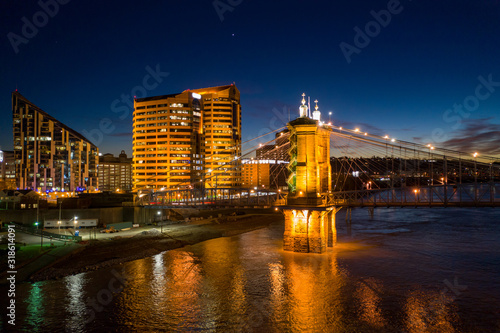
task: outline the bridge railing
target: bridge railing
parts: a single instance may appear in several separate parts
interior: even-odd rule
[[[329,195],[332,204],[340,206],[403,206],[407,205],[452,206],[500,206],[500,185],[492,183],[485,183],[481,184],[433,185],[435,186],[413,187],[407,187],[384,189],[335,192]]]
[[[36,236],[42,236],[45,238],[49,238],[61,240],[66,241],[73,241],[77,242],[82,241],[82,237],[81,236],[77,236],[60,234],[52,233],[35,227],[20,223],[16,222],[11,222],[9,223],[15,225],[15,229],[23,232],[29,234]]]
[[[167,207],[190,206],[196,207],[205,206],[270,206],[280,197],[281,193],[277,190],[240,188],[211,188],[209,189],[187,189],[179,190],[161,191],[149,194],[141,203],[145,206],[162,206]]]

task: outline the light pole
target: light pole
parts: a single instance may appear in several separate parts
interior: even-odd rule
[[[162,229],[163,225],[162,216],[160,218],[159,225],[160,223],[161,233],[163,233]],[[159,216],[162,214],[161,211],[158,211],[157,214]]]
[[[332,113],[330,110],[329,115],[329,121],[331,124],[331,117]]]
[[[474,159],[474,186],[475,198],[477,202],[477,156],[479,155],[476,151],[473,155]]]
[[[39,218],[39,201],[40,197],[38,195],[37,200],[37,220],[36,222],[37,228],[38,230]],[[41,248],[43,248],[43,225],[40,229]]]
[[[431,182],[430,184],[432,187],[433,183],[433,165],[431,159],[431,151],[435,149],[431,144],[428,144],[427,147],[429,147],[429,156],[430,172],[430,178]]]
[[[58,222],[59,228],[59,235],[60,233],[60,226],[62,222],[62,199],[59,204],[59,218]]]
[[[388,144],[389,136],[387,135],[385,135],[384,138],[386,141],[386,156],[385,154],[386,168],[385,172],[386,174],[390,173],[388,171]]]
[[[37,200],[37,217],[36,222],[38,227],[39,217],[39,198],[40,198],[38,195]]]
[[[74,234],[76,237],[76,229],[78,221],[77,220],[77,216],[75,216],[74,219]]]

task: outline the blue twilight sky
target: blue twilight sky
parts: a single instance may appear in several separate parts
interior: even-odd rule
[[[347,127],[359,126],[363,131],[465,151],[477,151],[491,155],[500,153],[500,0],[447,1],[413,0],[370,1],[350,0],[326,1],[199,0],[187,1],[153,0],[135,1],[53,0],[31,1],[5,0],[0,3],[1,66],[0,71],[0,148],[12,151],[11,92],[17,88],[24,96],[50,114],[97,143],[102,153],[110,152],[116,154],[123,149],[131,155],[131,109],[126,103],[134,93],[139,97],[176,93],[184,90],[236,82],[242,94],[243,140],[285,125],[289,111],[296,118],[302,91],[319,101],[325,118],[331,110],[334,124]],[[104,119],[109,132],[100,137],[99,124]]]

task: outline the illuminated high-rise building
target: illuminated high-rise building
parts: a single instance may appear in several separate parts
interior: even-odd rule
[[[201,95],[203,99],[203,135],[205,159],[205,171],[209,173],[209,177],[205,184],[208,187],[240,187],[242,182],[241,175],[241,116],[240,93],[234,84],[231,85],[200,89],[196,89],[191,91]]]
[[[15,160],[13,151],[4,151],[0,150],[0,189],[16,189],[15,170]]]
[[[125,152],[123,149],[117,158],[110,153],[102,155],[99,159],[98,171],[99,189],[101,191],[116,191],[121,192],[123,191],[127,192],[132,190],[132,158],[128,158]]]
[[[16,184],[19,189],[32,189],[42,191],[62,190],[67,191],[79,191],[96,189],[98,182],[97,178],[98,148],[82,135],[54,118],[29,101],[17,91],[12,93],[13,129]]]
[[[239,90],[233,85],[191,90],[175,94],[135,99],[133,130],[133,171],[134,189],[159,189],[213,187],[233,187],[241,185],[241,147],[241,111]]]
[[[142,189],[183,188],[191,186],[200,187],[203,173],[203,155],[201,145],[202,119],[202,102],[201,95],[186,91],[184,93],[152,97],[135,99],[134,105],[133,128],[133,189]]]

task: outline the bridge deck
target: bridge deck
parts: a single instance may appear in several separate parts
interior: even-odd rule
[[[404,187],[400,188],[336,192],[322,195],[324,206],[349,207],[500,207],[500,184],[484,183],[485,184],[447,185],[443,185],[420,187]],[[283,193],[272,190],[256,190],[230,188],[205,191],[198,190],[181,190],[157,192],[147,197],[141,204],[152,207],[175,208],[186,206],[203,207],[221,206],[226,207],[253,207],[286,206],[287,193]]]

